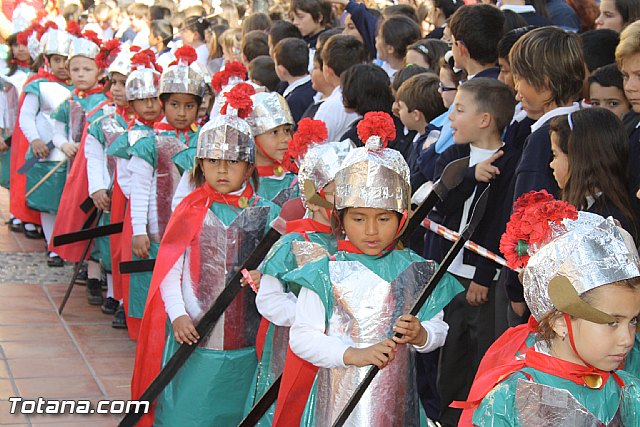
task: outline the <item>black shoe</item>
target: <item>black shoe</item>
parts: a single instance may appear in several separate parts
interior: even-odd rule
[[[64,262],[60,257],[56,255],[57,256],[48,256],[47,263],[48,267],[62,267],[64,266]]]
[[[106,280],[101,280],[101,288],[103,291],[107,291],[108,287]]]
[[[112,322],[112,327],[118,329],[127,329],[126,318],[124,309],[123,305],[120,305],[117,310],[115,314],[114,318]]]
[[[88,279],[88,275],[87,268],[84,264],[83,266],[81,266],[78,274],[75,281],[76,284],[85,285],[86,285]]]
[[[37,229],[37,226],[34,230],[30,230],[25,227],[24,228],[24,236],[30,239],[41,239],[43,236],[41,232]]]
[[[8,227],[11,232],[23,232],[24,230],[24,224],[21,222],[13,222],[13,220],[9,220],[8,223]]]
[[[115,314],[120,305],[119,301],[118,301],[111,297],[107,297],[104,301],[101,307],[101,311],[106,314],[111,314],[111,315]]]
[[[104,299],[102,293],[100,281],[99,279],[88,279],[86,286],[86,291],[89,305],[102,305]]]

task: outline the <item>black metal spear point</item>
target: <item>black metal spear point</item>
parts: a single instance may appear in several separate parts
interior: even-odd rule
[[[440,178],[432,187],[426,198],[414,212],[408,222],[408,224],[401,239],[407,247],[411,235],[419,226],[428,213],[434,208],[438,201],[444,200],[449,191],[457,186],[461,183],[468,168],[469,160],[469,156],[456,160],[448,164],[445,168]],[[256,425],[275,401],[279,392],[281,374],[272,385],[267,390],[239,425],[239,427],[247,427]]]
[[[418,314],[422,306],[433,292],[437,284],[442,278],[451,264],[465,244],[470,238],[477,226],[483,218],[487,203],[490,185],[487,185],[475,205],[468,223],[458,239],[451,248],[434,274],[430,279],[420,296],[409,313],[414,316]],[[342,427],[377,374],[380,369],[376,366],[372,366],[369,370],[365,378],[360,384],[334,423],[332,427]],[[395,337],[402,338],[402,334],[396,332]]]
[[[256,269],[265,257],[272,246],[276,243],[283,233],[282,219],[278,218],[272,222],[268,232],[238,270],[227,282],[224,289],[212,306],[204,315],[196,327],[199,336],[204,337],[213,329],[224,312],[240,291],[242,287],[240,281],[243,276],[241,272],[244,268],[250,271]],[[139,398],[139,400],[153,402],[169,383],[197,347],[197,345],[182,344],[167,363],[159,374]],[[129,412],[120,423],[118,427],[133,427],[145,413],[141,412]],[[280,222],[281,226],[274,226]]]

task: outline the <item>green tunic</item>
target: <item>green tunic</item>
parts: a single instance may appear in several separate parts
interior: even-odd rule
[[[361,254],[356,254],[342,251],[335,254],[335,261],[342,262],[357,262],[373,272],[385,281],[390,283],[413,263],[426,261],[410,249],[393,251],[383,258]],[[330,258],[326,257],[317,261],[309,263],[285,275],[284,280],[294,282],[315,292],[321,299],[325,308],[325,320],[327,327],[334,308],[334,296],[329,267]],[[458,294],[464,290],[458,281],[449,274],[445,275],[420,310],[417,316],[421,322],[432,319],[439,312]],[[314,384],[302,417],[301,425],[311,426],[315,424],[314,417],[317,398],[317,384]],[[420,410],[420,425],[426,425],[427,420],[424,411]]]
[[[516,403],[516,391],[519,380],[529,381],[524,373],[531,376],[534,383],[541,384],[568,391],[577,401],[593,415],[604,423],[610,422],[616,415],[619,409],[623,426],[636,426],[640,417],[640,385],[639,380],[623,371],[616,371],[625,383],[624,391],[620,387],[612,375],[602,389],[593,389],[579,385],[572,381],[539,371],[529,367],[526,367],[511,375],[495,387],[482,401],[473,416],[473,425],[481,427],[522,426]],[[574,425],[565,423],[556,425]]]
[[[195,158],[199,133],[200,133],[200,127],[195,131],[189,130],[186,137],[182,134],[180,135],[181,141],[185,143],[188,147],[187,149],[180,152],[173,156],[172,160],[178,169],[181,175],[185,172],[193,169],[195,162]]]
[[[281,207],[288,200],[299,197],[299,190],[297,182],[297,175],[289,172],[287,172],[282,177],[264,176],[259,177],[259,184],[257,192],[260,196],[272,201]]]
[[[282,236],[271,249],[267,255],[260,269],[262,274],[272,276],[278,279],[283,285],[285,292],[292,292],[297,296],[301,287],[295,283],[284,281],[283,276],[287,273],[299,267],[292,246],[293,242],[306,242],[304,235],[294,232]],[[274,338],[277,326],[270,322],[265,338],[261,357],[254,376],[254,386],[248,397],[245,409],[246,415],[250,410],[264,394],[281,372],[273,372],[270,368],[274,352],[282,353],[277,356],[285,356],[287,349],[287,345],[283,348],[274,348]],[[338,248],[335,236],[331,234],[316,232],[308,232],[307,236],[310,242],[318,244],[330,254],[334,254]],[[267,413],[259,421],[258,426],[268,426],[272,424],[276,404],[274,403]]]
[[[204,427],[217,426],[235,426],[242,420],[245,400],[253,384],[253,377],[257,364],[255,346],[233,350],[215,350],[198,347],[178,373],[158,398],[154,426],[200,426]],[[210,210],[228,227],[238,215],[237,208],[219,203],[213,203]],[[174,337],[172,327],[168,325],[163,361],[163,367],[179,346]],[[268,224],[279,215],[279,208],[263,198],[256,200],[255,196],[249,201],[250,206],[270,206]]]

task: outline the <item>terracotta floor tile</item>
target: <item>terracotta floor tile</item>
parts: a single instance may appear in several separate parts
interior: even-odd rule
[[[74,337],[80,342],[85,342],[88,340],[94,341],[117,340],[129,340],[128,335],[126,330],[112,328],[111,326],[107,327],[101,324],[78,324],[80,325],[71,324],[69,328]],[[111,317],[104,317],[107,318],[111,321]],[[1,336],[1,330],[0,332],[0,338]]]
[[[61,324],[50,324],[46,325],[38,325],[10,326],[0,325],[0,342],[13,341],[31,341],[45,339],[55,340],[68,338],[68,334]]]
[[[91,375],[83,359],[78,354],[71,356],[47,358],[20,358],[7,360],[9,367],[14,378],[60,377],[65,377],[83,375]]]
[[[0,379],[8,379],[12,377],[11,373],[10,373],[5,360],[0,360]]]
[[[117,356],[134,354],[136,343],[132,341],[118,340],[103,340],[99,341],[80,342],[79,344],[81,351],[87,355],[87,357]]]
[[[89,426],[94,427],[114,427],[118,425],[118,420],[114,417],[110,415],[85,415],[65,416],[63,419],[61,416],[47,415],[29,418],[33,427],[48,426],[81,427],[85,427]]]
[[[0,402],[0,425],[13,425],[28,425],[26,416],[18,413],[12,414],[10,412],[11,407],[11,403],[3,398],[3,401]],[[16,403],[16,407],[18,406]]]
[[[10,380],[8,379],[4,379],[0,380],[0,403],[4,403],[4,401],[7,401],[9,397],[16,396],[18,396],[17,395]]]
[[[3,350],[7,359],[28,358],[40,358],[44,357],[49,358],[53,357],[74,356],[79,355],[77,348],[70,338],[63,340],[42,340],[31,342],[7,342],[0,344]]]
[[[42,311],[53,311],[53,308],[49,300],[44,294],[40,296],[6,296],[2,298],[2,303],[0,306],[0,311],[15,310]]]
[[[49,377],[16,379],[15,381],[21,396],[33,398],[41,397],[49,399],[54,398],[78,398],[84,396],[97,396],[102,394],[92,376],[77,376],[75,377],[63,377],[53,378]]]
[[[53,310],[49,311],[42,311],[7,310],[3,311],[0,311],[0,324],[7,325],[20,325],[39,324],[58,323],[59,319],[57,315]]]
[[[41,285],[21,284],[17,284],[3,284],[0,287],[0,298],[9,297],[31,296],[38,297],[46,295]]]
[[[130,356],[120,356],[116,357],[96,357],[88,359],[90,364],[99,377],[110,376],[129,376],[133,373],[134,357]]]
[[[131,375],[125,376],[105,376],[99,377],[100,382],[102,383],[108,395],[112,400],[127,399],[131,396],[130,395]],[[121,396],[118,398],[113,398],[110,396]]]

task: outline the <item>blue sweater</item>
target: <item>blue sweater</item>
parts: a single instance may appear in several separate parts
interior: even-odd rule
[[[312,87],[312,82],[309,81],[297,87],[285,97],[288,104],[295,123],[297,124],[305,112],[314,102],[314,96],[316,95],[316,91]]]

